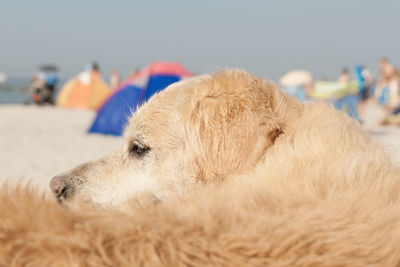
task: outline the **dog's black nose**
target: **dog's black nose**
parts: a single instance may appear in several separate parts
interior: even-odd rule
[[[70,198],[73,196],[74,190],[73,186],[68,183],[64,177],[60,176],[56,176],[50,180],[50,187],[59,202],[61,202]]]

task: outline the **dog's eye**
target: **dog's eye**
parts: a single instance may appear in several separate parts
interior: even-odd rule
[[[137,142],[135,142],[131,144],[129,148],[129,153],[133,155],[140,156],[142,156],[146,154],[150,149],[150,148],[146,146],[141,143]]]

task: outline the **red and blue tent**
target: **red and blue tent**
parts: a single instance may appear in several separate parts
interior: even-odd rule
[[[119,89],[108,98],[98,111],[98,114],[89,130],[89,133],[98,133],[116,135],[121,135],[131,113],[136,110],[137,106],[145,102],[154,94],[164,89],[171,84],[176,82],[191,75],[182,65],[176,62],[155,62],[139,72],[128,77],[122,84]]]

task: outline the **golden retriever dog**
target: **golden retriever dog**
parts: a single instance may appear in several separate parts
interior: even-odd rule
[[[76,195],[107,207],[119,206],[137,193],[148,192],[157,200],[164,200],[173,195],[182,195],[201,184],[224,180],[227,176],[240,173],[251,169],[262,159],[278,137],[286,136],[285,132],[291,125],[291,121],[302,115],[303,107],[301,103],[285,95],[272,84],[264,82],[245,72],[235,71],[228,71],[184,81],[171,86],[154,97],[133,115],[125,132],[125,143],[120,150],[104,158],[81,165],[69,172],[53,178],[50,185],[59,201],[70,200]]]
[[[381,147],[356,122],[343,113],[321,103],[302,103],[284,93],[272,83],[264,81],[247,72],[238,70],[226,70],[215,74],[196,77],[172,85],[151,99],[132,116],[124,135],[125,143],[118,151],[104,158],[84,164],[52,179],[50,186],[58,201],[68,205],[59,205],[54,201],[40,196],[29,188],[2,188],[0,194],[0,265],[11,266],[320,266],[400,266],[400,171]]]

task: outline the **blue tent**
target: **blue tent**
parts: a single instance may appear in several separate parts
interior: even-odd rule
[[[120,90],[109,99],[106,104],[101,107],[95,120],[89,130],[89,133],[101,133],[115,135],[121,135],[125,126],[127,119],[132,112],[141,103],[143,99],[144,91],[140,88],[133,86],[127,86],[124,90]]]
[[[140,104],[149,100],[152,95],[164,89],[171,84],[180,80],[184,77],[189,77],[190,73],[185,70],[179,63],[157,62],[151,65],[140,72],[129,77],[123,84],[102,106],[99,110],[97,116],[89,130],[89,133],[96,133],[109,134],[119,136],[122,134],[130,116]]]

